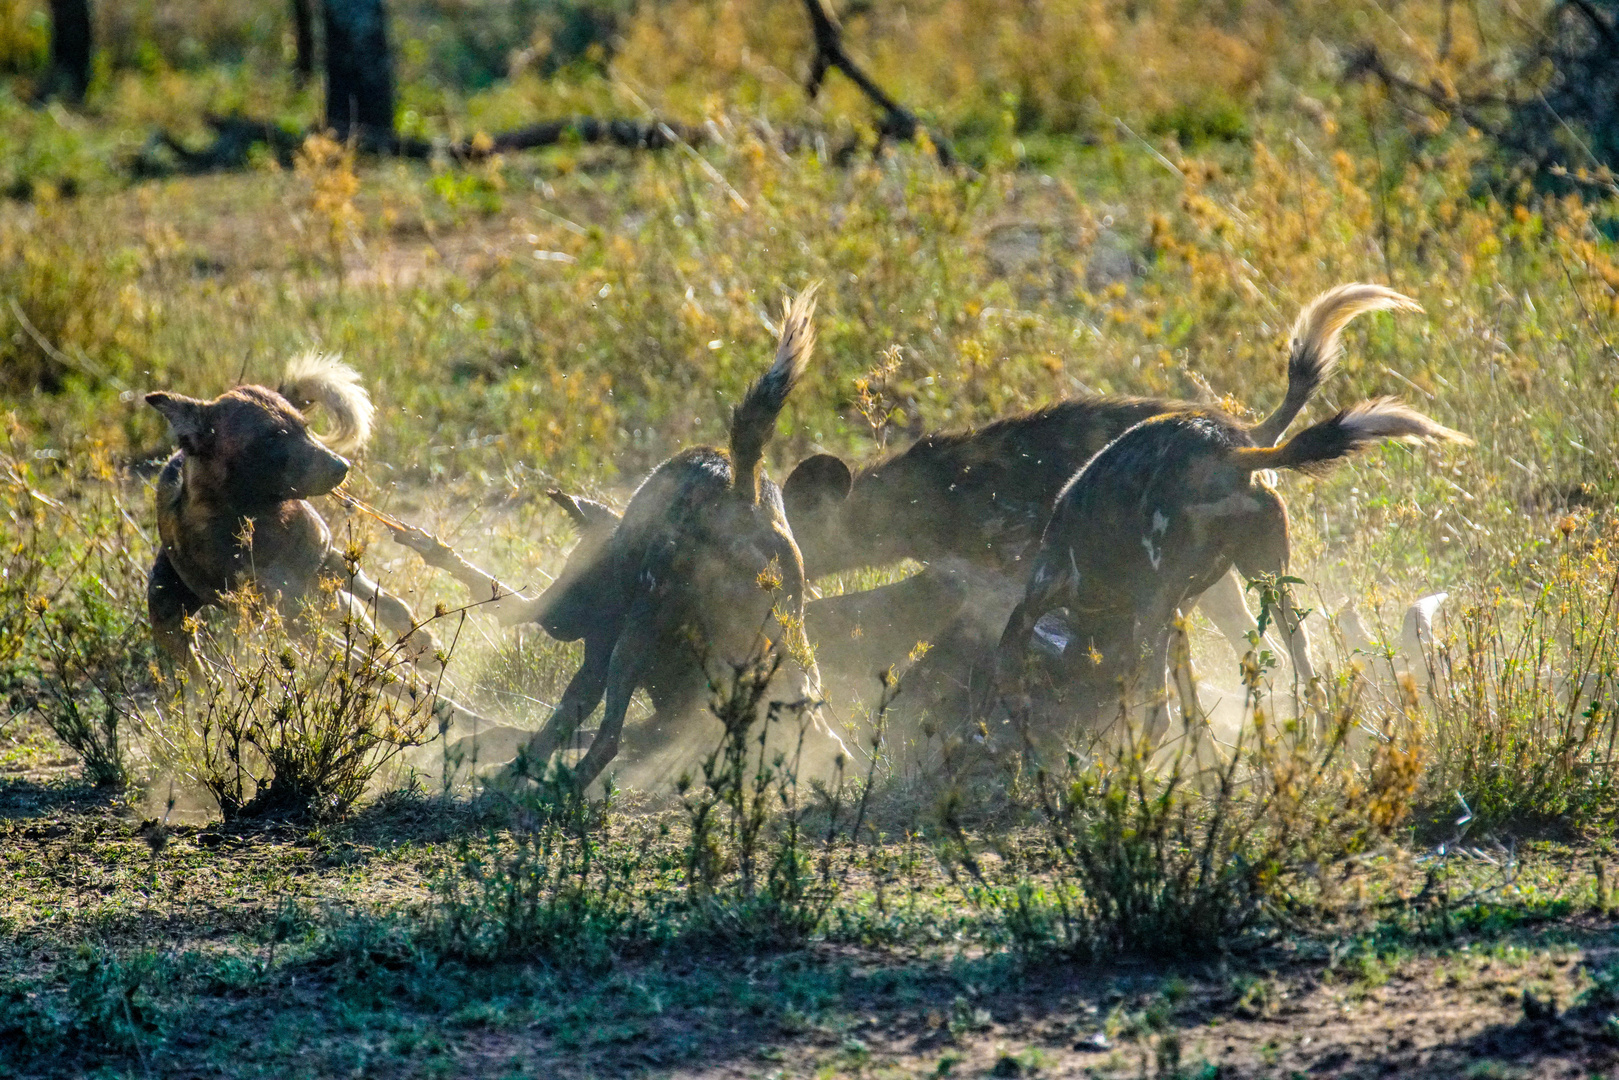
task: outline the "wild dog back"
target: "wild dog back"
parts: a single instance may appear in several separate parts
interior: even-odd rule
[[[853,472],[833,455],[818,455],[801,462],[783,485],[787,508],[810,578],[866,565],[884,565],[907,558],[927,561],[952,555],[1014,573],[1037,542],[1057,494],[1077,468],[1129,427],[1148,417],[1189,405],[1165,400],[1137,398],[1081,398],[1000,420],[973,431],[926,434],[909,447]]]

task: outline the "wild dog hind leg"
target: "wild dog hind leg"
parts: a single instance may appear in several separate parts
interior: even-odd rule
[[[1268,574],[1279,578],[1287,576],[1290,558],[1287,513],[1284,505],[1274,492],[1269,492],[1261,509],[1240,527],[1240,532],[1247,540],[1236,561],[1236,569],[1249,581]],[[1282,632],[1293,665],[1297,687],[1304,688],[1316,677],[1310,655],[1308,633],[1287,586],[1278,588],[1278,610],[1276,620]]]
[[[617,755],[625,719],[632,697],[654,660],[652,653],[660,640],[655,625],[655,614],[650,603],[643,600],[633,605],[618,639],[613,646],[606,673],[604,713],[600,727],[587,753],[574,769],[575,784],[581,789],[588,787]]]
[[[521,767],[532,775],[563,747],[595,709],[606,688],[610,661],[613,653],[614,640],[598,636],[586,638],[584,660],[570,681],[547,723],[516,752],[523,759],[513,765]]]

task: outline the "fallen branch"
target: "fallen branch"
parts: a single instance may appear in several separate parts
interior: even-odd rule
[[[629,149],[661,150],[678,144],[699,145],[709,142],[709,132],[706,127],[659,120],[602,119],[582,116],[566,120],[544,122],[482,140],[476,139],[453,144],[447,149],[451,156],[463,159],[474,159],[490,154],[535,149],[567,142],[611,145]]]
[[[494,155],[568,144],[617,146],[624,149],[660,151],[673,147],[693,148],[718,141],[713,128],[660,120],[583,117],[543,122],[493,136],[481,136],[445,144],[401,136],[386,140],[361,137],[356,146],[362,152],[422,160],[440,153],[462,162],[485,160]],[[208,117],[208,124],[219,133],[213,145],[194,151],[165,130],[154,133],[133,160],[130,171],[143,178],[180,174],[193,175],[247,169],[253,145],[264,145],[284,167],[289,167],[305,136],[266,122],[240,117]],[[860,151],[857,140],[845,138],[828,148],[826,132],[800,127],[774,128],[759,122],[749,127],[757,137],[791,154],[807,146],[822,147],[836,164],[844,165]],[[165,150],[174,162],[162,160]]]
[[[161,130],[151,135],[132,161],[132,170],[137,177],[156,177],[178,172],[189,175],[241,170],[248,167],[253,146],[266,146],[281,165],[291,167],[294,154],[304,140],[304,134],[284,128],[270,121],[254,119],[238,115],[223,116],[210,114],[204,120],[215,133],[214,142],[200,150],[192,150],[167,131]],[[173,168],[161,159],[163,150],[172,155],[178,166]]]
[[[503,625],[513,625],[531,617],[537,597],[525,595],[472,564],[432,533],[404,522],[372,507],[345,491],[335,490],[330,493],[336,501],[371,517],[389,529],[395,541],[419,554],[428,565],[445,571],[468,587],[479,601],[479,609],[496,616]]]
[[[828,6],[828,0],[804,0],[814,36],[815,52],[805,89],[812,101],[817,96],[828,70],[837,69],[853,82],[885,115],[878,129],[881,138],[891,137],[901,141],[913,141],[924,128],[916,116],[879,87],[850,56],[844,45],[842,27]],[[956,161],[952,145],[940,134],[929,130],[928,134],[941,165],[950,166]]]

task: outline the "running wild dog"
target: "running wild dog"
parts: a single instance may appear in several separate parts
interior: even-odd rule
[[[1264,420],[1248,425],[1214,409],[1182,401],[1126,397],[1085,397],[999,420],[977,430],[925,435],[907,449],[855,470],[831,454],[814,455],[799,464],[783,484],[783,499],[810,578],[867,565],[885,565],[908,557],[926,562],[949,556],[970,560],[1023,582],[1030,558],[1063,487],[1088,460],[1134,425],[1160,414],[1206,414],[1237,430],[1254,446],[1273,446],[1336,366],[1346,325],[1359,314],[1379,310],[1421,310],[1413,300],[1377,284],[1350,283],[1326,291],[1304,306],[1291,331],[1285,399]],[[1233,578],[1216,577],[1199,603],[1241,657],[1250,649],[1248,634],[1257,627]],[[1307,681],[1312,672],[1304,637],[1294,634],[1288,645],[1298,675]],[[994,623],[998,629],[1007,609],[1001,608]]]
[[[999,692],[1017,716],[1027,718],[1033,706],[1026,657],[1039,620],[1062,609],[1068,638],[1055,666],[1067,716],[1092,725],[1120,704],[1120,687],[1135,681],[1162,700],[1172,620],[1180,607],[1234,567],[1250,580],[1260,575],[1286,575],[1289,562],[1288,516],[1281,498],[1257,473],[1285,468],[1315,473],[1381,440],[1470,443],[1470,439],[1387,397],[1362,403],[1307,428],[1276,448],[1258,445],[1251,429],[1218,412],[1184,410],[1141,422],[1104,449],[1064,488],[1032,560],[1026,592],[1006,625],[995,664]],[[1284,626],[1298,623],[1286,587],[1279,589],[1279,616]],[[1148,738],[1160,737],[1169,717],[1160,700],[1148,725]]]
[[[345,480],[350,463],[320,436],[311,433],[302,413],[282,394],[259,385],[239,386],[210,401],[156,391],[145,399],[166,418],[180,447],[161,470],[156,487],[160,547],[148,581],[148,611],[157,644],[175,661],[186,668],[196,664],[187,619],[207,606],[225,607],[227,595],[247,588],[276,603],[288,617],[297,617],[299,602],[314,591],[322,576],[339,582],[338,603],[363,623],[368,610],[400,637],[419,666],[437,669],[438,644],[426,628],[418,626],[408,607],[356,569],[333,547],[329,526],[307,499],[330,492]],[[359,451],[370,431],[372,407],[353,370],[329,357],[303,357],[290,363],[285,387],[301,400],[319,401],[336,426],[330,441],[352,452]],[[477,722],[477,717],[445,700],[452,716]]]
[[[762,469],[762,454],[786,398],[805,370],[813,344],[814,286],[786,305],[774,363],[750,388],[732,416],[729,450],[703,446],[682,451],[656,468],[637,489],[615,529],[575,584],[547,602],[558,621],[617,627],[610,650],[591,649],[545,727],[535,735],[513,767],[519,771],[549,760],[605,696],[605,712],[597,735],[573,774],[580,788],[592,783],[617,754],[631,697],[636,689],[646,687],[656,710],[643,733],[655,740],[673,738],[706,703],[710,674],[704,665],[742,659],[757,652],[774,610],[782,615],[781,631],[805,666],[802,695],[812,699],[820,681],[801,635],[805,589],[802,560],[783,511],[779,490]]]

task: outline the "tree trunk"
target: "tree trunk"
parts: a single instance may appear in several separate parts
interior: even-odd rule
[[[344,138],[352,136],[370,146],[388,146],[393,142],[395,102],[393,72],[386,29],[387,17],[383,0],[325,0],[324,11],[326,54],[326,124]]]
[[[88,0],[50,0],[51,31],[50,66],[40,97],[61,96],[75,103],[82,101],[88,87],[90,76],[92,40],[91,18]]]
[[[315,63],[314,0],[291,0],[295,42],[295,55],[294,68],[296,79],[301,86],[314,76]]]

